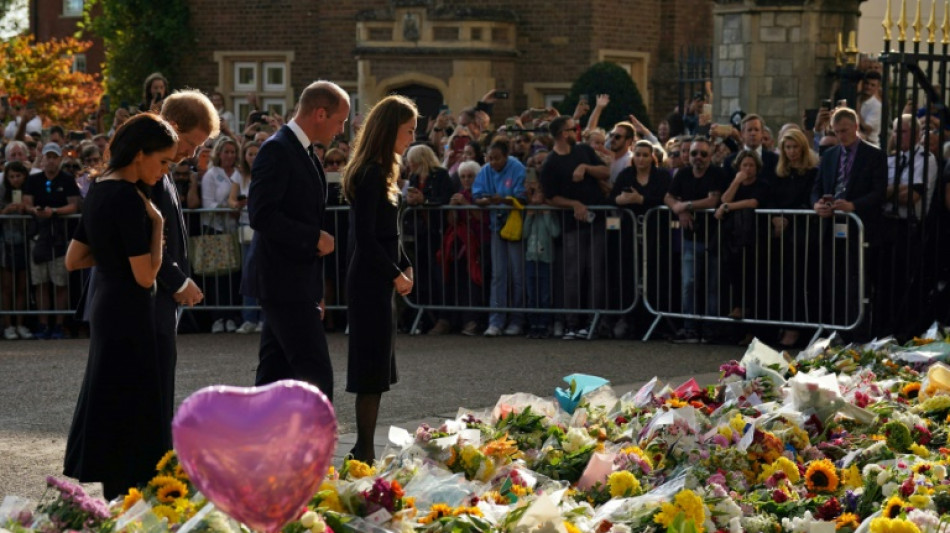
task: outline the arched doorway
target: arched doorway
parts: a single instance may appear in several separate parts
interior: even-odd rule
[[[443,96],[440,91],[431,87],[415,84],[410,84],[395,88],[391,92],[411,99],[416,103],[420,117],[417,127],[417,138],[421,139],[426,138],[427,123],[429,119],[438,116],[439,108],[443,103]]]

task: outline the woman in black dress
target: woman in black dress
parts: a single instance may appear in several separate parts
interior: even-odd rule
[[[89,359],[66,447],[64,474],[85,482],[102,481],[104,495],[109,499],[119,496],[130,487],[145,483],[152,477],[156,463],[171,446],[170,415],[163,407],[168,384],[162,382],[154,328],[154,283],[162,258],[163,218],[142,191],[149,190],[166,172],[176,153],[177,135],[169,124],[156,115],[145,113],[132,118],[119,129],[110,145],[108,167],[92,186],[85,200],[81,222],[68,248],[65,263],[69,271],[96,266],[96,288],[91,301]]]
[[[369,113],[354,143],[351,159],[344,172],[343,180],[344,194],[351,207],[349,216],[350,234],[349,242],[351,259],[347,273],[349,342],[346,392],[356,393],[357,441],[350,453],[358,460],[371,461],[376,457],[373,440],[381,396],[397,379],[394,350],[395,332],[394,291],[405,297],[411,290],[413,283],[412,269],[400,241],[398,222],[398,206],[400,197],[397,181],[399,176],[398,155],[404,153],[414,138],[417,116],[416,108],[412,101],[394,94],[381,100]]]

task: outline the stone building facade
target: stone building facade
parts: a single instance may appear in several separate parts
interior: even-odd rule
[[[496,107],[499,116],[530,106],[541,106],[560,98],[579,74],[597,61],[614,61],[630,71],[654,120],[668,113],[676,105],[677,85],[676,61],[682,46],[711,46],[713,35],[712,14],[713,0],[532,0],[515,3],[504,0],[351,0],[344,2],[321,0],[270,0],[266,2],[235,2],[231,0],[191,0],[191,23],[197,38],[196,48],[182,67],[182,80],[171,80],[174,86],[189,86],[223,92],[229,109],[243,117],[247,111],[245,96],[254,91],[268,107],[283,111],[293,104],[295,95],[310,81],[320,78],[334,80],[350,92],[362,110],[389,92],[404,92],[415,97],[428,115],[444,101],[453,112],[470,105],[491,88],[507,88],[512,98]],[[30,0],[38,6],[47,5],[51,13],[43,18],[62,19],[55,11],[78,0]]]

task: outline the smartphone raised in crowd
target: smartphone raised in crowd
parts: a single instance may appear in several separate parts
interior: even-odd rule
[[[494,97],[497,99],[508,99],[509,97],[509,91],[506,89],[496,89],[494,92]]]

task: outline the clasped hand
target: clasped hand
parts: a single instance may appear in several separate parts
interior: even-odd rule
[[[397,293],[401,296],[407,296],[411,291],[413,287],[413,272],[412,267],[409,267],[395,278],[393,282]]]
[[[325,231],[321,230],[319,240],[317,244],[318,256],[323,257],[332,253],[335,249],[335,240],[333,236]]]

